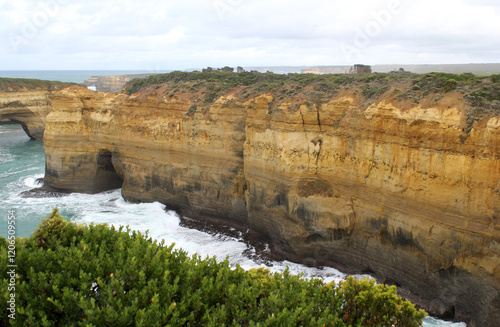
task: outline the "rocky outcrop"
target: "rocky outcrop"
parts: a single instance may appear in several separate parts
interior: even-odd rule
[[[313,67],[303,68],[301,69],[301,73],[306,74],[310,73],[315,74],[353,74],[354,72],[354,66],[319,66],[317,67]]]
[[[359,64],[355,64],[354,66],[349,69],[349,73],[352,74],[357,74],[368,73],[366,74],[372,73],[372,71],[371,66],[367,65]]]
[[[472,73],[476,75],[483,76],[500,73],[500,64],[437,64],[415,65],[398,64],[386,65],[374,65],[370,67],[373,72],[386,73],[396,71],[402,68],[406,71],[422,74],[436,72],[459,74],[464,73]],[[352,66],[317,66],[315,67],[306,67],[299,69],[303,73],[326,74],[347,74]],[[268,71],[274,71],[271,67]]]
[[[95,88],[96,91],[107,92],[120,92],[123,88],[127,82],[137,78],[142,79],[153,74],[126,74],[128,75],[104,76],[93,76],[83,82],[89,87]]]
[[[246,226],[268,237],[275,248],[291,258],[315,265],[329,264],[350,272],[368,272],[383,282],[392,283],[410,291],[414,300],[423,304],[432,313],[469,321],[470,326],[495,326],[500,319],[500,117],[487,116],[476,122],[466,136],[467,117],[464,112],[467,105],[458,92],[450,92],[436,100],[434,94],[426,95],[417,103],[400,100],[394,87],[375,101],[367,102],[356,87],[341,90],[327,102],[313,104],[291,97],[272,107],[274,95],[263,91],[240,97],[241,89],[234,89],[210,102],[197,102],[195,94],[183,91],[177,84],[175,92],[164,92],[159,85],[131,96],[94,92],[73,87],[54,93],[45,133],[46,169],[45,183],[61,191],[97,192],[122,185],[122,196],[128,201],[159,201],[192,217],[206,217],[222,220],[227,224]]]
[[[33,140],[42,140],[47,116],[51,108],[51,95],[53,91],[59,90],[74,84],[75,83],[68,83],[30,79],[0,78],[0,125],[5,124],[20,124],[28,136]]]
[[[0,92],[0,124],[12,123],[16,123],[21,125],[26,133],[31,139],[38,140],[42,140],[43,136],[43,132],[45,127],[46,117],[51,108],[50,91],[40,90],[34,90],[35,91]]]
[[[328,66],[310,67],[301,69],[301,72],[305,74],[307,73],[320,74],[353,74],[372,73],[371,66],[367,65],[360,64],[356,64],[353,66]]]

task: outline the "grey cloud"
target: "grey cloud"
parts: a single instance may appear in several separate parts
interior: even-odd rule
[[[406,2],[401,0],[401,11],[391,16],[388,24],[382,24],[374,14],[387,10],[390,0],[358,0],[349,2],[320,0],[303,1],[265,0],[223,0],[151,1],[103,0],[96,5],[80,0],[69,1],[61,12],[15,53],[4,46],[0,50],[0,60],[7,61],[18,70],[37,62],[39,69],[60,65],[61,69],[140,69],[152,63],[167,69],[232,64],[255,66],[259,65],[350,64],[349,60],[339,49],[339,44],[353,45],[360,32],[366,34],[367,29],[379,23],[379,31],[368,36],[365,46],[358,50],[365,62],[375,64],[399,59],[402,63],[438,60],[465,60],[478,62],[500,57],[498,32],[500,28],[499,5],[496,0],[464,1],[460,2],[445,0],[434,5],[432,0]],[[0,35],[19,32],[23,25],[0,24]],[[1,4],[0,17],[13,17],[17,14],[12,5]],[[216,4],[225,5],[223,14],[217,9]],[[35,9],[37,2],[30,2],[28,7]],[[485,16],[465,15],[469,13],[480,13]]]

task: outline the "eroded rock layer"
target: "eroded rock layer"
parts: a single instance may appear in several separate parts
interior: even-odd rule
[[[177,92],[167,95],[157,88],[130,96],[102,93],[71,87],[54,94],[44,138],[47,164],[45,182],[52,187],[65,191],[96,192],[121,186],[124,198],[131,201],[157,201],[191,215],[218,219],[234,225],[246,226],[267,236],[277,248],[292,258],[316,265],[330,264],[351,272],[368,272],[383,282],[394,283],[407,289],[433,313],[470,321],[471,326],[495,326],[500,319],[500,150],[500,117],[488,116],[478,121],[464,134],[467,125],[465,111],[466,103],[457,92],[450,92],[435,100],[432,94],[418,104],[401,101],[387,93],[376,101],[362,105],[364,99],[355,88],[342,90],[326,102],[313,104],[291,98],[276,105],[272,94],[263,92],[241,97],[235,89],[208,103],[196,102],[192,94]]]
[[[53,91],[62,89],[75,83],[68,83],[30,79],[4,78],[0,77],[0,125],[5,124],[20,124],[28,136],[33,140],[42,140],[47,116],[51,108],[51,95]]]
[[[42,140],[45,126],[46,117],[51,108],[50,95],[50,91],[40,90],[30,91],[0,92],[0,124],[4,123],[17,123],[21,125],[26,133],[31,139]]]

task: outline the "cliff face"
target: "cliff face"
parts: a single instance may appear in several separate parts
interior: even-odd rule
[[[135,201],[159,201],[188,215],[220,219],[229,224],[247,226],[267,236],[276,248],[290,257],[312,264],[330,264],[351,272],[368,272],[384,282],[397,284],[407,289],[433,313],[471,320],[470,326],[495,326],[500,319],[500,150],[500,117],[489,116],[477,121],[466,135],[467,118],[464,111],[467,104],[457,92],[451,92],[436,101],[431,94],[416,103],[400,100],[389,91],[375,102],[366,104],[356,88],[342,90],[326,102],[313,105],[292,97],[271,108],[274,94],[262,92],[240,97],[237,88],[210,102],[198,103],[192,93],[174,92],[167,96],[157,88],[130,96],[95,92],[72,87],[54,94],[44,138],[47,164],[45,182],[52,187],[67,191],[96,192],[121,186],[124,199]]]
[[[23,128],[26,133],[31,139],[42,140],[47,115],[51,108],[50,91],[40,90],[33,90],[29,91],[5,92],[0,92],[0,123],[12,122],[19,123]]]
[[[319,110],[309,110],[303,107],[295,112],[284,110],[267,117],[262,107],[249,110],[245,151],[245,174],[248,188],[247,199],[249,220],[253,227],[274,237],[284,248],[300,257],[312,257],[312,261],[327,261],[354,266],[360,271],[372,272],[381,280],[404,286],[431,301],[428,305],[431,312],[455,314],[460,317],[472,316],[475,326],[489,325],[480,320],[487,316],[492,327],[499,319],[500,255],[498,244],[500,229],[499,173],[500,169],[498,146],[500,142],[499,116],[483,122],[482,128],[474,129],[464,143],[460,142],[464,118],[460,112],[463,104],[452,98],[440,100],[445,106],[400,110],[397,103],[387,100],[370,106],[364,111],[357,108],[355,96],[347,94],[324,105]]]
[[[4,78],[0,77],[0,125],[5,124],[16,123],[21,125],[28,136],[33,140],[42,140],[47,116],[51,108],[51,95],[53,91],[59,90],[74,84],[75,83],[68,83],[30,79]]]

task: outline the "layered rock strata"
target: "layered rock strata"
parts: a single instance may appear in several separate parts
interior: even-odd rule
[[[12,123],[16,123],[21,125],[26,133],[31,139],[38,140],[42,140],[45,126],[46,118],[51,107],[50,95],[51,91],[41,90],[31,90],[29,91],[5,92],[0,92],[0,124]]]
[[[33,140],[42,140],[47,116],[51,109],[51,95],[53,91],[59,90],[74,84],[75,83],[66,83],[54,81],[48,81],[32,79],[0,78],[0,125],[5,124],[20,124],[28,136]]]
[[[363,99],[355,89],[342,91],[325,103],[313,105],[291,99],[270,110],[273,94],[263,93],[240,99],[234,90],[202,107],[187,94],[178,93],[167,96],[154,89],[130,96],[95,92],[73,87],[54,93],[44,138],[47,164],[45,183],[63,191],[96,192],[122,186],[122,196],[129,201],[159,201],[172,208],[201,217],[216,218],[230,224],[246,226],[268,237],[275,247],[292,258],[318,265],[329,264],[351,272],[371,273],[381,281],[402,286],[424,302],[429,312],[469,321],[470,326],[495,326],[500,319],[500,117],[486,117],[475,124],[465,137],[466,118],[464,111],[467,105],[458,93],[450,92],[438,101],[423,98],[420,104],[402,102],[391,96],[384,96],[370,105],[360,105]]]

